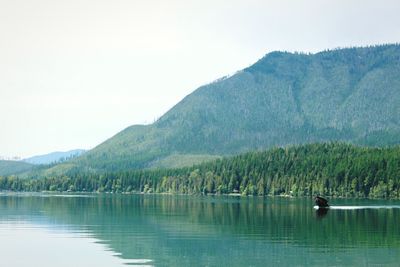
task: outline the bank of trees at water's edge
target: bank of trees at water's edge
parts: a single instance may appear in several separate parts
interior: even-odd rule
[[[359,147],[341,143],[323,143],[272,149],[267,151],[248,153],[186,168],[174,169],[143,170],[107,173],[89,173],[71,172],[65,175],[54,177],[45,177],[33,179],[22,179],[15,176],[0,177],[0,190],[23,191],[61,191],[84,192],[112,192],[116,193],[131,192],[154,193],[197,194],[223,194],[236,193],[244,195],[278,195],[309,196],[317,194],[328,196],[349,197],[400,198],[400,147],[378,148]]]

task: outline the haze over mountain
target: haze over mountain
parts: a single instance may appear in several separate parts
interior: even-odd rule
[[[74,149],[76,150],[72,150],[63,152],[58,151],[42,155],[39,155],[27,158],[23,160],[25,162],[37,165],[42,164],[50,164],[69,159],[69,158],[76,157],[80,155],[86,151],[87,150],[79,149]]]
[[[175,167],[227,155],[285,145],[339,140],[357,144],[380,146],[400,143],[400,45],[381,45],[381,46],[341,49],[313,54],[278,52],[269,53],[253,65],[228,78],[224,78],[199,88],[185,98],[152,125],[135,125],[127,128],[88,152],[64,165],[63,169],[105,170],[109,171],[155,167]]]

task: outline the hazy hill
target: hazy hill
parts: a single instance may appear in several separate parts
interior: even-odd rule
[[[2,160],[0,160],[0,176],[4,176],[13,174],[17,174],[33,170],[34,166],[34,165],[24,162],[20,161]]]
[[[196,162],[220,156],[283,145],[335,140],[368,145],[387,145],[400,143],[400,45],[384,45],[372,47],[341,49],[313,54],[297,54],[282,52],[275,52],[268,54],[253,65],[228,78],[222,79],[199,88],[186,97],[157,121],[150,125],[136,125],[129,127],[72,162],[80,169],[84,166],[86,170],[115,170],[162,166],[171,166],[183,162],[187,165]]]
[[[27,158],[22,161],[29,163],[37,165],[42,164],[49,164],[54,163],[76,157],[80,155],[86,151],[81,149],[75,149],[77,150],[72,150],[64,152],[53,152],[48,154],[35,156],[28,158]]]

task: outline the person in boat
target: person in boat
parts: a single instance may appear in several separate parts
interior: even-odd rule
[[[318,207],[322,208],[326,208],[329,207],[328,202],[328,200],[317,195],[315,198],[315,203]]]

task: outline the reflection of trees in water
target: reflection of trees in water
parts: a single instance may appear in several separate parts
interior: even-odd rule
[[[174,265],[171,251],[179,251],[179,255],[188,257],[188,264],[195,257],[208,257],[205,262],[211,259],[217,261],[220,253],[233,253],[228,248],[234,251],[251,248],[261,254],[266,242],[272,244],[273,242],[310,247],[324,246],[333,249],[348,247],[372,247],[377,246],[400,247],[400,209],[364,210],[314,210],[312,199],[260,198],[203,197],[159,195],[94,195],[94,197],[65,198],[61,197],[0,197],[0,210],[18,215],[29,215],[44,214],[47,222],[56,225],[70,225],[89,231],[96,237],[126,258],[153,255],[157,251],[156,255]],[[232,249],[232,242],[236,244]]]

